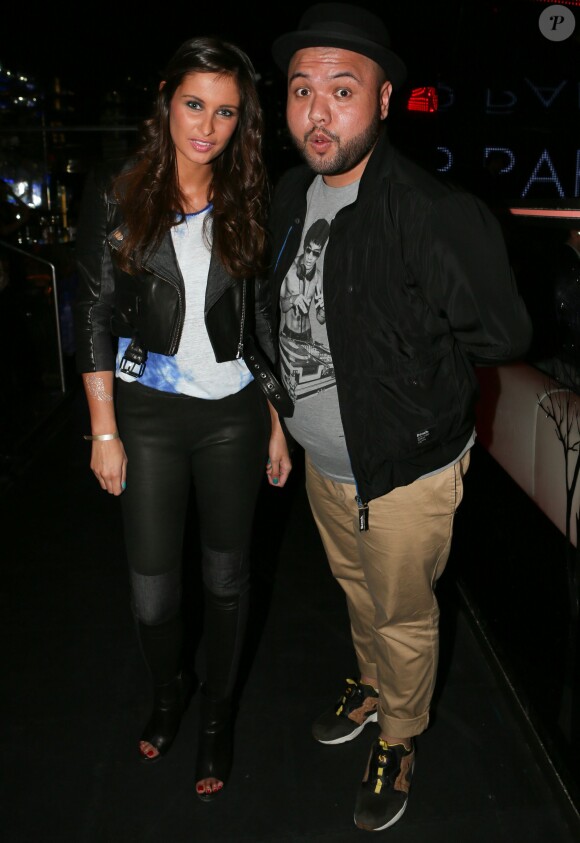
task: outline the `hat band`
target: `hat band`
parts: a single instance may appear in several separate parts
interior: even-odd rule
[[[373,39],[369,38],[368,33],[355,26],[341,22],[327,21],[324,25],[325,27],[324,38],[331,38],[335,35],[345,35],[355,37],[376,45],[381,48],[389,48],[389,42],[387,37],[383,43],[378,42]],[[313,22],[311,28],[300,30],[297,34],[303,33],[306,34],[311,31],[320,34],[317,22]]]

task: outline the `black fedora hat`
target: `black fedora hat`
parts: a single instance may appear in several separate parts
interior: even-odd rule
[[[407,71],[404,62],[391,50],[389,34],[383,21],[371,11],[349,3],[320,3],[312,6],[302,15],[297,30],[278,37],[274,42],[272,48],[273,58],[280,69],[286,73],[292,55],[298,50],[309,47],[334,47],[354,51],[372,59],[383,68],[394,89],[399,88],[405,80]]]

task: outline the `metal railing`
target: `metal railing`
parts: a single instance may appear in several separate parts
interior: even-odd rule
[[[63,352],[60,319],[58,286],[56,269],[55,264],[35,254],[31,251],[23,249],[0,239],[0,249],[21,257],[30,267],[30,263],[34,263],[40,265],[48,274],[50,281],[50,285],[49,296],[52,300],[52,306],[54,325],[54,336],[56,344],[57,369],[58,371],[57,380],[59,384],[60,391],[64,394],[67,390]]]

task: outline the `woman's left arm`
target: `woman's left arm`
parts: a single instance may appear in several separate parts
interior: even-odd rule
[[[280,488],[284,486],[289,476],[292,469],[292,464],[286,438],[277,413],[274,407],[268,402],[271,418],[272,425],[269,446],[269,456],[266,468],[266,472],[269,484],[276,487]]]

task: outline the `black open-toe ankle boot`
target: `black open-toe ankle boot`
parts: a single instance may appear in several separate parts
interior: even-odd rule
[[[141,736],[141,740],[151,744],[157,750],[157,754],[149,757],[139,747],[139,756],[142,763],[151,764],[159,760],[168,752],[176,736],[191,694],[192,682],[188,674],[183,672],[168,683],[154,686],[154,704],[151,716]]]
[[[228,779],[231,768],[233,753],[233,731],[231,698],[216,700],[208,696],[206,692],[202,687],[201,698],[201,716],[199,734],[198,754],[195,778],[197,796],[204,801],[210,801],[218,795],[222,789],[210,792],[198,792],[197,786],[201,780],[209,778],[216,778],[225,785]]]
[[[197,796],[204,801],[212,801],[222,790],[198,792],[197,788],[203,779],[215,778],[225,785],[229,777],[233,759],[234,694],[248,613],[249,597],[247,583],[243,583],[240,593],[231,595],[218,594],[204,585],[205,607],[204,631],[206,658],[206,680],[201,689],[201,702],[198,753],[195,780]],[[216,552],[204,548],[205,569],[211,570],[215,560],[218,571],[223,564],[223,554],[217,554],[218,559],[212,560]],[[243,562],[233,554],[236,564],[231,566],[237,570]]]

